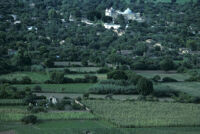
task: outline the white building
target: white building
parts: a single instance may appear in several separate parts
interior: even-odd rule
[[[104,23],[104,27],[107,29],[111,29],[112,28],[116,30],[120,28],[120,25],[115,24],[111,23]]]
[[[81,22],[89,25],[94,25],[92,22],[87,19],[82,19]]]
[[[113,18],[117,18],[118,15],[122,15],[128,20],[134,20],[139,22],[143,22],[144,20],[141,16],[141,14],[140,13],[136,13],[132,12],[133,11],[129,8],[128,8],[124,11],[123,12],[119,10],[115,10],[111,7],[110,9],[106,9],[105,12],[105,16],[109,16]]]
[[[58,103],[58,99],[56,97],[52,96],[48,98],[48,101],[53,104],[57,104]]]

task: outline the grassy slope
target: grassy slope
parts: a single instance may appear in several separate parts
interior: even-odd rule
[[[156,127],[163,126],[195,126],[200,125],[200,114],[199,116],[200,109],[200,105],[190,104],[173,103],[149,102],[133,102],[115,101],[95,100],[85,100],[87,101],[82,101],[93,110],[95,114],[106,120],[108,120],[119,126],[130,127],[143,127],[152,126]]]

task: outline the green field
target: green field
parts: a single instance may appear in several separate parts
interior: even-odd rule
[[[199,96],[200,98],[200,82],[175,82],[171,83],[162,83],[154,86],[156,89],[157,90],[161,89],[162,91],[162,87],[169,87],[169,89],[171,89],[187,93],[193,96]]]
[[[59,120],[55,121],[45,121],[38,124],[32,125],[24,125],[18,122],[0,122],[0,132],[8,130],[12,130],[16,132],[16,134],[85,134],[86,130],[92,132],[92,134],[199,134],[200,128],[198,127],[182,127],[178,128],[174,127],[170,128],[165,127],[163,128],[134,128],[128,129],[124,128],[115,128],[110,124],[106,122],[100,120],[96,121],[92,120],[74,120],[68,121]]]
[[[41,87],[42,88],[42,92],[58,92],[73,93],[83,93],[87,92],[90,87],[94,85],[93,83],[77,83],[73,84],[35,84],[19,85],[12,85],[20,89],[23,89],[27,87],[30,87],[31,89],[37,85]]]
[[[179,81],[183,81],[189,78],[191,76],[189,74],[183,73],[166,73],[162,71],[141,71],[137,73],[147,78],[152,78],[156,75],[159,75],[161,78],[166,77],[170,77]]]
[[[30,77],[32,81],[36,83],[40,83],[45,81],[49,79],[48,75],[44,74],[46,73],[43,73],[39,72],[41,73],[33,72],[16,72],[14,73],[2,75],[0,75],[0,79],[6,79],[11,80],[15,78],[18,80],[21,80],[22,78],[22,77],[26,76]]]
[[[142,102],[134,101],[136,102],[124,101],[119,101],[97,100],[84,100],[83,103],[93,110],[95,114],[101,118],[111,122],[121,127],[159,127],[163,126],[167,127],[194,126],[199,126],[200,124],[200,114],[199,116],[200,109],[200,105],[194,104],[171,103],[157,102]]]
[[[96,117],[90,113],[85,111],[76,111],[78,112],[72,111],[63,111],[61,112],[57,112],[39,113],[33,115],[35,115],[39,118],[37,119],[46,120],[57,120],[61,119],[68,120],[76,120],[78,119],[83,120],[88,119],[86,120],[96,119]],[[32,114],[26,110],[26,107],[18,106],[4,106],[6,107],[1,106],[0,109],[0,121],[20,121],[23,117]]]

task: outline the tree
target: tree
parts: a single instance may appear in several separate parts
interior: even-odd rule
[[[196,51],[198,47],[197,46],[197,41],[193,40],[187,40],[186,45],[186,47],[191,49],[192,51]]]
[[[121,79],[127,80],[128,78],[128,77],[124,71],[119,70],[115,70],[115,71],[110,72],[107,74],[107,78],[110,79],[120,80]]]
[[[176,3],[176,0],[171,0],[171,3]]]
[[[153,83],[149,80],[148,79],[143,77],[144,78],[140,78],[136,86],[138,93],[142,95],[146,95],[144,96],[151,94],[152,93],[154,89],[153,88]]]
[[[54,72],[50,74],[50,79],[54,82],[58,84],[60,84],[64,82],[64,73],[60,72]]]
[[[46,59],[44,63],[47,67],[52,68],[50,67],[54,67],[54,64],[53,59],[49,58],[47,59]]]
[[[168,71],[174,69],[174,63],[172,59],[170,58],[166,58],[160,62],[160,68],[165,71]]]
[[[36,122],[38,121],[36,116],[34,115],[29,115],[24,117],[20,120],[24,123],[27,124],[31,123],[32,124],[38,123]]]

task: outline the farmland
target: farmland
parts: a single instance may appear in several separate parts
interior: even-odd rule
[[[174,126],[172,127],[181,126],[199,126],[200,124],[199,125],[200,120],[199,119],[200,105],[188,104],[172,103],[150,102],[132,102],[124,101],[126,102],[120,101],[110,101],[98,100],[94,101],[86,100],[87,101],[83,101],[83,103],[93,110],[96,115],[119,126],[124,127],[149,127]]]

